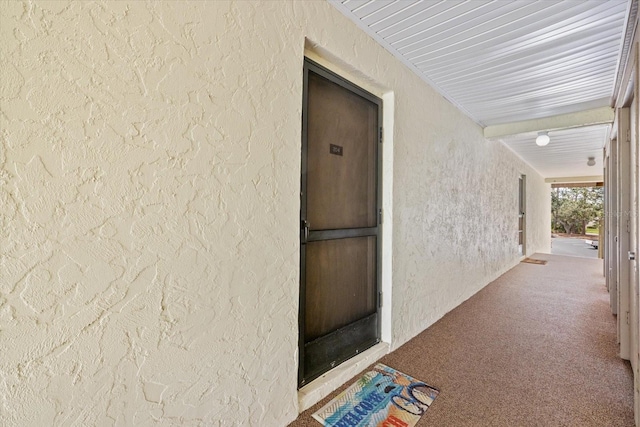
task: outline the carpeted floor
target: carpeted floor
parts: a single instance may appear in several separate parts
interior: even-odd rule
[[[617,357],[615,319],[609,311],[609,299],[602,274],[602,260],[537,254],[535,258],[548,260],[547,265],[519,264],[415,338],[380,361],[440,389],[441,393],[417,425],[446,427],[477,426],[634,426],[631,365]],[[303,413],[290,426],[321,426],[310,415],[335,395],[338,391]]]

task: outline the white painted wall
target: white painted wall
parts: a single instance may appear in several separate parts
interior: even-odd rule
[[[549,249],[549,185],[501,144],[485,140],[480,129],[325,2],[43,2],[4,1],[0,5],[0,123],[1,127],[0,176],[0,424],[8,426],[75,425],[161,425],[281,426],[297,416],[298,230],[302,64],[306,38],[393,94],[393,259],[392,346],[398,347],[517,262],[517,186],[519,174],[527,174],[528,251]]]
[[[420,97],[403,97],[396,93],[396,124],[400,133],[409,128],[414,136],[397,138],[394,155],[395,169],[394,184],[394,303],[394,349],[427,327],[518,262],[518,181],[521,174],[527,175],[527,254],[548,250],[550,235],[550,185],[544,183],[544,179],[501,144],[484,140],[480,128],[460,115],[451,104],[439,103],[439,97],[427,88],[422,89],[417,81],[411,92]]]
[[[546,184],[543,178],[538,173],[533,173],[527,176],[527,226],[527,257],[536,252],[551,253],[551,225],[551,184]]]

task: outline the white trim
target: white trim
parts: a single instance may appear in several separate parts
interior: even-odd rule
[[[633,57],[635,53],[633,46],[637,37],[637,28],[640,17],[637,12],[637,0],[629,0],[625,16],[624,30],[621,36],[621,41],[618,56],[618,60],[616,65],[615,80],[611,98],[611,105],[621,107],[625,101],[624,98],[624,90],[623,83],[632,79],[627,74],[629,70],[633,71],[633,65],[635,61]]]
[[[605,124],[611,124],[614,119],[614,110],[610,107],[603,107],[594,109],[581,111],[579,112],[517,122],[487,126],[483,129],[485,138],[497,138],[538,131],[548,131]]]
[[[378,84],[366,75],[348,64],[309,39],[305,39],[304,56],[336,74],[376,96],[383,99],[386,93],[391,92]],[[383,105],[383,118],[386,114],[386,106]]]
[[[591,176],[586,176],[564,177],[555,177],[545,178],[545,183],[549,183],[553,184],[555,183],[566,184],[573,183],[598,182],[603,181],[605,175],[595,175]]]
[[[393,266],[393,179],[394,173],[393,144],[394,114],[395,101],[393,92],[387,92],[383,97],[383,134],[382,153],[383,157],[382,184],[382,199],[383,213],[382,236],[382,280],[381,287],[383,295],[383,303],[381,311],[382,320],[381,325],[381,340],[393,345],[392,322],[392,316]]]

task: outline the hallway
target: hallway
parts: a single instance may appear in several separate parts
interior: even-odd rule
[[[413,0],[90,1],[4,0],[0,12],[0,156],[0,427],[197,425],[267,427],[318,424],[300,413],[378,358],[443,390],[421,425],[631,425],[631,368],[617,356],[616,335],[620,336],[622,357],[632,360],[635,424],[640,427],[639,299],[640,183],[640,27],[639,0],[465,0],[435,1]],[[519,265],[520,254],[551,253],[552,185],[602,185],[605,189],[605,262],[616,318],[612,318],[600,261],[549,255],[549,265]],[[327,327],[307,327],[306,295],[320,293]],[[306,379],[304,369],[343,332],[364,337],[359,347],[346,337],[340,350],[315,360]],[[308,119],[318,112],[314,101],[342,91],[342,109],[321,108],[326,124]],[[349,364],[325,372],[334,381],[299,392],[299,385],[356,354]],[[328,292],[310,283],[347,283],[368,292]],[[311,61],[321,78],[309,87]],[[323,136],[309,151],[309,133]],[[325,198],[349,212],[339,216]],[[305,209],[312,198],[321,210]],[[307,252],[325,253],[314,262]],[[382,339],[370,353],[365,346]]]
[[[519,264],[396,351],[384,357],[381,362],[426,382],[440,389],[440,395],[417,426],[634,426],[631,365],[616,355],[616,324],[609,308],[609,295],[605,287],[601,260],[540,254],[533,257],[548,260],[547,265]],[[319,426],[310,415],[337,393],[331,395],[303,413],[291,426]]]

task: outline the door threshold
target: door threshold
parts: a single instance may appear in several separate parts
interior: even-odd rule
[[[344,362],[298,390],[299,413],[300,413],[314,405],[370,365],[378,360],[389,352],[389,344],[382,342]]]

